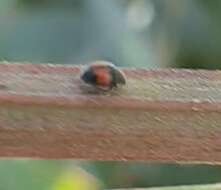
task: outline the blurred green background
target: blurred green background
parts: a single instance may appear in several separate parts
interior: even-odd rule
[[[0,60],[5,61],[42,63],[77,64],[84,64],[90,61],[103,59],[114,62],[117,66],[132,67],[143,67],[147,68],[170,67],[199,68],[216,69],[221,68],[220,62],[221,58],[221,0],[215,0],[95,0],[0,0]],[[78,189],[83,190],[122,187],[142,187],[187,184],[200,184],[221,182],[221,167],[208,165],[189,165],[125,162],[98,162],[62,160],[23,160],[0,160],[0,190],[22,190],[26,189],[35,190],[73,190]]]

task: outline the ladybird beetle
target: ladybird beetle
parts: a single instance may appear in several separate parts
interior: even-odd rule
[[[97,61],[88,66],[83,72],[81,76],[81,79],[86,83],[104,90],[109,90],[113,88],[118,86],[119,84],[123,85],[126,84],[126,80],[124,75],[116,66],[111,63],[104,61]]]

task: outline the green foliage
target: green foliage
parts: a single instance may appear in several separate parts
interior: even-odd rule
[[[207,1],[209,0],[187,0],[183,1],[169,0],[165,1],[159,0],[123,0],[119,1],[115,0],[110,1],[96,0],[65,0],[61,1],[57,0],[1,0],[0,5],[1,28],[0,35],[0,59],[5,59],[11,61],[52,62],[58,63],[80,63],[100,59],[104,59],[115,62],[117,65],[143,67],[162,67],[171,66],[190,68],[207,68],[212,69],[221,68],[220,63],[221,35],[220,12],[221,4],[219,0]]]
[[[60,160],[25,160],[0,160],[0,189],[7,190],[15,189],[20,190],[28,189],[33,190],[73,190],[77,189],[86,190],[90,190],[118,188],[145,187],[154,186],[163,186],[189,184],[200,184],[215,183],[220,181],[221,168],[217,166],[201,165],[196,166],[192,165],[159,164],[154,164],[131,162],[128,163],[124,162],[92,162],[82,161]]]
[[[53,190],[92,190],[96,190],[100,189],[100,184],[98,180],[94,177],[91,175],[90,175],[81,169],[79,168],[72,168],[72,170],[70,171],[66,171],[58,178],[53,186]]]

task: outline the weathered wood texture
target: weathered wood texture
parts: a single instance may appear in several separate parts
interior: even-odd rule
[[[165,70],[148,70],[124,69],[127,79],[127,85],[120,89],[109,92],[99,92],[81,83],[79,79],[79,67],[55,65],[11,64],[1,62],[0,67],[0,157],[63,158],[87,159],[102,160],[135,160],[205,162],[213,163],[221,161],[221,71],[198,71],[169,69]]]

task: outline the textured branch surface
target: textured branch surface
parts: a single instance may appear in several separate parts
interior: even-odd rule
[[[50,65],[16,64],[1,63],[0,69],[0,157],[7,157],[65,158],[104,160],[140,160],[192,162],[206,162],[213,163],[221,161],[221,71],[163,70],[146,70],[124,69],[127,79],[127,85],[120,89],[109,92],[99,92],[81,83],[79,79],[79,67],[72,66]]]

